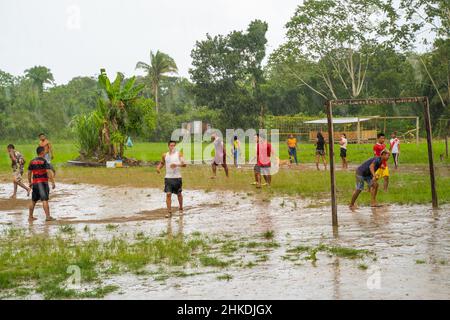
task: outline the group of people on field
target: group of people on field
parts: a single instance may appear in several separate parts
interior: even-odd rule
[[[392,132],[388,150],[385,143],[385,134],[380,132],[377,136],[377,141],[373,148],[374,157],[369,159],[359,166],[356,171],[356,189],[353,194],[350,206],[354,209],[356,200],[363,189],[364,191],[364,183],[368,183],[371,194],[371,206],[377,206],[376,199],[378,188],[378,180],[383,179],[384,192],[388,190],[389,178],[389,171],[387,161],[392,153],[395,168],[398,168],[400,149],[400,141],[397,136],[397,132]],[[325,170],[327,169],[326,154],[326,142],[322,133],[318,131],[315,145],[316,167],[320,171],[319,164],[321,159]],[[297,140],[292,133],[287,138],[287,144],[290,164],[298,164],[297,152],[298,146]],[[341,133],[341,136],[338,142],[340,146],[340,157],[342,160],[342,169],[348,169],[347,152],[348,139],[345,133]]]
[[[167,217],[171,217],[172,213],[172,205],[171,201],[173,193],[177,196],[179,207],[179,211],[183,212],[182,177],[180,168],[186,167],[186,163],[181,152],[176,149],[176,141],[172,140],[168,142],[168,152],[164,153],[157,167],[158,174],[164,166],[166,171],[164,182],[165,181],[164,191],[166,194],[166,203],[168,211]],[[258,188],[271,185],[271,158],[276,156],[271,144],[268,142],[263,134],[255,134],[256,148],[256,157],[251,160],[255,161],[254,169],[255,182],[251,183]],[[212,169],[212,174],[211,179],[216,179],[217,175],[217,167],[222,165],[226,177],[229,178],[229,169],[226,160],[227,160],[225,144],[218,134],[213,133],[212,136],[215,154],[211,165]],[[233,140],[232,150],[235,167],[239,168],[240,141],[236,135]]]
[[[6,148],[12,163],[14,188],[11,198],[16,198],[18,186],[26,190],[28,196],[32,193],[31,203],[29,209],[29,221],[37,219],[33,215],[36,202],[42,201],[47,221],[56,220],[51,216],[48,203],[50,191],[49,182],[55,190],[55,171],[51,163],[53,159],[53,147],[44,134],[39,134],[39,144],[36,150],[36,157],[28,164],[28,185],[23,182],[23,175],[26,161],[23,155],[11,143]],[[376,197],[378,190],[378,179],[384,179],[384,190],[387,191],[389,180],[389,171],[387,161],[392,153],[395,167],[397,169],[400,150],[400,142],[395,132],[391,136],[389,151],[385,144],[385,136],[382,132],[377,135],[377,142],[373,148],[374,156],[363,163],[356,170],[356,188],[352,196],[350,207],[354,208],[358,196],[364,189],[364,184],[368,184],[371,195],[371,206],[377,206]],[[171,199],[173,194],[177,195],[180,211],[183,211],[182,181],[181,168],[186,167],[186,163],[181,152],[176,149],[176,141],[170,140],[168,144],[168,152],[163,154],[159,163],[156,168],[158,174],[164,166],[166,172],[164,190],[166,194],[166,203],[168,211],[167,217],[171,217],[172,211]],[[253,168],[256,188],[260,188],[265,185],[271,186],[271,158],[276,156],[271,144],[266,139],[263,134],[255,134],[256,146],[256,156],[252,160],[256,163]],[[226,149],[223,140],[215,132],[212,136],[215,154],[212,163],[212,179],[216,178],[218,165],[223,167],[227,178],[229,177],[229,171],[226,161]],[[321,157],[326,171],[326,143],[322,133],[318,131],[315,145],[316,149],[316,166],[319,171],[319,161]],[[287,142],[290,160],[298,164],[297,153],[297,139],[290,135]],[[340,146],[340,156],[343,161],[343,168],[348,168],[347,155],[347,146],[348,142],[344,132],[339,142]],[[240,141],[236,135],[233,140],[232,151],[235,166],[239,168]]]
[[[45,214],[46,214],[46,221],[51,221],[56,220],[50,215],[50,211],[48,203],[50,191],[49,182],[50,181],[52,185],[52,189],[55,189],[55,183],[54,181],[55,171],[51,163],[53,159],[53,149],[51,144],[44,134],[42,132],[39,136],[39,143],[36,152],[36,157],[31,160],[28,166],[28,184],[23,183],[23,177],[26,160],[22,153],[15,149],[14,144],[9,144],[7,147],[7,151],[10,158],[13,172],[13,193],[10,198],[15,199],[17,195],[17,189],[20,187],[27,191],[27,196],[31,195],[32,197],[29,209],[29,220],[32,221],[36,219],[34,216],[34,209],[37,202],[42,201]]]

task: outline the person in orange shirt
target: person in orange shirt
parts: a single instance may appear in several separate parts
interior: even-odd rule
[[[293,163],[292,158],[293,157],[296,164],[298,164],[297,155],[297,139],[292,135],[294,134],[290,134],[287,140],[288,151],[289,155],[289,159],[291,164]]]

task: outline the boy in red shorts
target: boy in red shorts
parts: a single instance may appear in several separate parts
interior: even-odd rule
[[[380,167],[375,173],[377,178],[378,179],[384,178],[384,191],[388,191],[389,176],[389,172],[387,162],[386,160],[383,160]],[[382,151],[386,149],[385,140],[385,135],[384,133],[381,133],[377,134],[377,143],[375,144],[373,148],[375,158],[376,157],[380,157],[382,152]]]

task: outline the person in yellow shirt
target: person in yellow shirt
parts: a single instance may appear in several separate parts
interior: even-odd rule
[[[287,140],[287,142],[289,157],[290,162],[292,165],[293,161],[292,158],[294,158],[295,163],[298,164],[297,155],[297,139],[292,135],[294,134],[290,134]]]

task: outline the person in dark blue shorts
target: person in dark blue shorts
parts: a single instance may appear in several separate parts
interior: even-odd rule
[[[364,183],[367,183],[370,189],[371,197],[371,207],[377,207],[376,198],[378,188],[377,177],[375,173],[381,166],[383,161],[387,161],[391,153],[385,149],[381,152],[381,156],[372,158],[366,161],[357,168],[356,173],[356,188],[352,196],[350,207],[351,209],[355,208],[355,203],[359,195],[364,189]]]

